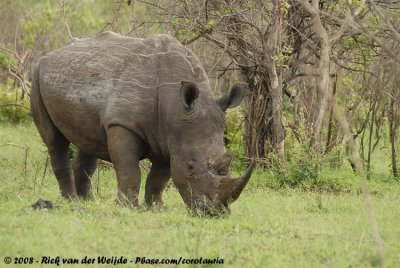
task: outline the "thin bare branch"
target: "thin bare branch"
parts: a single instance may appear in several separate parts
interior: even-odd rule
[[[63,22],[67,30],[68,34],[70,38],[70,40],[73,40],[73,36],[70,29],[69,25],[67,21],[67,18],[68,12],[71,7],[71,5],[66,11],[65,8],[65,0],[60,0],[60,2],[59,2],[62,12],[63,18]]]
[[[30,107],[27,106],[23,104],[17,103],[14,103],[10,104],[4,104],[0,105],[0,109],[2,107],[7,107],[11,106],[20,107],[30,110],[31,110]]]

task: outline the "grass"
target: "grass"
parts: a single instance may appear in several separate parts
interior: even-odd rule
[[[46,149],[41,143],[34,126],[30,124],[13,126],[4,123],[0,127],[0,144],[11,143],[29,147],[25,170],[25,149],[13,146],[0,146],[0,267],[4,266],[3,257],[34,257],[36,267],[43,256],[74,258],[105,256],[123,256],[135,262],[136,257],[157,258],[222,258],[226,267],[372,267],[377,265],[370,229],[356,177],[346,172],[338,171],[331,177],[352,180],[348,190],[335,192],[305,191],[299,188],[270,189],[268,171],[257,171],[239,200],[232,205],[232,214],[228,217],[217,219],[192,217],[188,214],[176,189],[171,184],[163,195],[168,208],[167,212],[140,211],[121,208],[114,204],[116,193],[116,179],[113,170],[102,170],[93,176],[94,199],[90,201],[67,202],[59,198],[58,186],[50,168],[43,177],[46,158]],[[385,259],[387,267],[400,267],[400,244],[398,240],[400,236],[400,186],[396,181],[371,180],[370,186],[373,198],[373,205],[385,246]],[[50,211],[35,211],[29,206],[40,198],[53,201],[59,207]],[[79,264],[70,267],[87,267],[88,265]],[[136,267],[139,265],[129,264],[121,267]],[[194,264],[189,267],[208,267]],[[56,267],[56,265],[42,265],[42,267]],[[22,267],[14,264],[6,267]],[[140,191],[142,201],[144,191]]]

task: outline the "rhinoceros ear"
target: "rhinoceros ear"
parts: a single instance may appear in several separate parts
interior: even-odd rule
[[[224,112],[229,108],[233,108],[239,105],[242,101],[244,97],[244,89],[241,85],[237,84],[235,84],[230,92],[225,93],[221,98],[217,100],[217,103]]]
[[[180,96],[181,101],[185,107],[186,108],[192,108],[195,101],[198,98],[199,94],[199,90],[196,84],[195,84],[191,82],[182,81],[181,83],[181,87]]]

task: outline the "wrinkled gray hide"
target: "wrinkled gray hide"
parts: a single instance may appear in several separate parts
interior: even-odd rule
[[[147,39],[125,37],[111,32],[106,32],[93,39],[80,39],[43,57],[35,69],[31,97],[32,115],[42,138],[48,147],[53,169],[58,180],[62,196],[67,198],[90,197],[90,177],[96,167],[98,159],[113,161],[118,179],[118,199],[120,203],[136,206],[140,183],[139,159],[149,158],[153,164],[147,180],[145,197],[147,206],[163,207],[161,196],[170,175],[188,207],[194,211],[202,211],[214,215],[227,210],[227,205],[239,195],[250,177],[253,165],[249,169],[245,178],[234,180],[227,175],[228,165],[221,172],[216,167],[230,164],[231,153],[224,153],[223,134],[225,123],[225,110],[239,104],[243,97],[243,89],[236,87],[217,102],[212,97],[206,73],[195,55],[171,36],[160,35]],[[66,149],[70,143],[74,144],[80,149],[71,166]],[[235,192],[237,196],[233,197],[231,192]],[[226,159],[218,162],[214,159]]]

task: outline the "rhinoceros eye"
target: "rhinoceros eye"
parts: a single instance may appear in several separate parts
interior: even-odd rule
[[[188,175],[191,176],[189,175],[193,175],[195,167],[196,161],[197,160],[191,159],[187,164]]]
[[[188,164],[187,166],[189,171],[192,171],[194,168],[195,167],[191,164]]]

